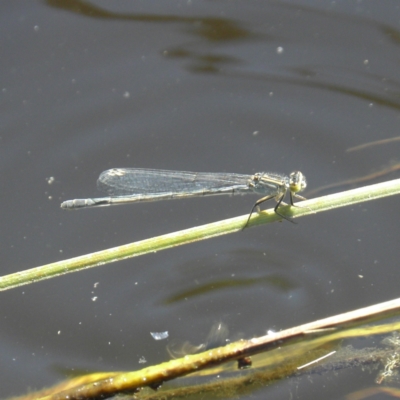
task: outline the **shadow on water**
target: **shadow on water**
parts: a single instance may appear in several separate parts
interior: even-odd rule
[[[324,91],[335,92],[398,110],[400,106],[400,82],[392,80],[388,81],[384,76],[349,68],[337,67],[326,67],[315,65],[283,68],[281,74],[252,73],[234,72],[222,69],[226,65],[232,65],[244,63],[245,61],[231,56],[210,54],[199,54],[185,47],[166,50],[164,56],[172,58],[186,58],[195,63],[185,68],[193,73],[211,73],[218,74],[232,78],[280,83],[319,89]],[[45,4],[51,7],[92,18],[102,19],[160,23],[180,23],[185,25],[185,33],[202,38],[209,42],[217,42],[255,40],[261,36],[252,32],[241,23],[225,18],[172,16],[164,16],[134,13],[119,13],[105,10],[88,2],[80,0],[69,1],[61,0],[45,0]],[[400,32],[392,27],[372,20],[368,22],[373,24],[386,38],[396,44],[400,41]],[[326,13],[309,8],[296,6],[296,9],[326,17]],[[352,17],[347,17],[348,22],[365,24],[365,20]],[[330,13],[330,19],[340,18],[342,22],[345,17],[341,14]],[[364,90],[371,85],[375,85],[375,90]],[[385,90],[388,86],[397,88],[399,90]],[[346,85],[337,83],[331,84],[336,80],[341,82],[346,81]],[[281,76],[286,72],[293,77]],[[263,35],[263,42],[269,39]],[[291,9],[294,7],[285,5]],[[273,40],[272,35],[269,40]]]
[[[164,300],[163,304],[165,305],[185,300],[212,292],[216,291],[220,291],[224,289],[239,288],[252,287],[255,285],[267,285],[277,287],[277,286],[284,290],[292,290],[298,286],[293,283],[291,284],[284,277],[277,275],[269,275],[271,276],[252,278],[235,278],[237,279],[230,278],[225,280],[213,281],[174,295],[172,295]]]
[[[257,36],[241,26],[241,24],[225,18],[199,17],[169,16],[160,16],[147,14],[133,13],[119,13],[108,11],[87,2],[77,0],[73,1],[53,0],[45,0],[46,5],[66,11],[92,18],[114,20],[124,20],[141,22],[164,23],[180,23],[185,25],[186,33],[202,37],[210,42],[231,41],[249,39],[253,39]]]

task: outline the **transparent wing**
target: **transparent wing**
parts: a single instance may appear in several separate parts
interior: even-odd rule
[[[178,171],[131,168],[114,168],[101,173],[97,182],[98,189],[112,196],[119,196],[151,193],[155,194],[170,193],[188,193],[201,190],[211,190],[221,188],[228,188],[232,187],[235,191],[248,190],[248,183],[251,178],[251,175],[246,175],[222,173],[201,173]]]

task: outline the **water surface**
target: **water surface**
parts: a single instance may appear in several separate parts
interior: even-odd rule
[[[292,2],[226,1],[92,2],[51,0],[10,2],[1,6],[1,112],[0,155],[2,206],[1,275],[186,228],[248,213],[256,197],[217,197],[66,212],[58,207],[63,200],[98,196],[95,183],[101,171],[115,167],[140,167],[212,172],[252,173],[263,170],[286,173],[299,169],[307,176],[309,191],[322,186],[371,174],[399,161],[398,142],[349,153],[345,150],[364,143],[397,136],[400,116],[398,52],[400,11],[397,2]],[[64,378],[68,371],[133,370],[167,360],[166,341],[155,341],[149,332],[169,332],[170,338],[202,343],[214,323],[226,323],[232,336],[252,337],[398,297],[398,197],[394,197],[304,218],[296,225],[283,222],[77,273],[1,293],[0,375],[3,398],[52,384]],[[337,398],[352,391],[373,385],[374,375],[354,371],[302,381],[288,380],[254,393],[250,398],[321,398]],[[394,173],[370,181],[375,182],[396,178]],[[355,184],[325,190],[322,194],[349,188]]]

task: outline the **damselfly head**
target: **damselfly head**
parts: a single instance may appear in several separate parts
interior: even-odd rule
[[[304,175],[299,171],[295,171],[290,174],[289,179],[289,187],[291,192],[293,193],[297,193],[305,189],[307,185],[306,179]]]

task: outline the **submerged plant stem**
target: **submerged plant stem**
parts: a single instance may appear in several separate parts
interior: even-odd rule
[[[144,387],[158,388],[162,383],[193,373],[197,373],[233,361],[238,361],[254,355],[264,353],[264,357],[258,365],[254,373],[244,377],[248,382],[242,380],[241,384],[251,385],[254,379],[264,382],[283,378],[311,368],[315,368],[314,361],[329,353],[334,353],[331,348],[341,340],[361,336],[380,335],[399,330],[400,322],[393,322],[381,325],[367,326],[361,325],[400,314],[400,298],[391,301],[352,311],[305,324],[278,332],[248,340],[242,340],[197,354],[189,355],[157,365],[148,367],[138,371],[126,372],[95,373],[67,382],[68,387],[57,386],[44,392],[33,394],[33,397],[26,396],[18,400],[40,399],[45,400],[88,400],[103,399],[128,392],[132,393]],[[335,360],[334,368],[339,368],[342,361],[342,367],[358,366],[359,357],[351,360],[352,355],[344,350],[343,357]],[[383,354],[377,352],[373,358],[366,357],[365,362],[376,363],[386,356],[387,352]],[[400,342],[397,338],[391,342],[398,346]]]

